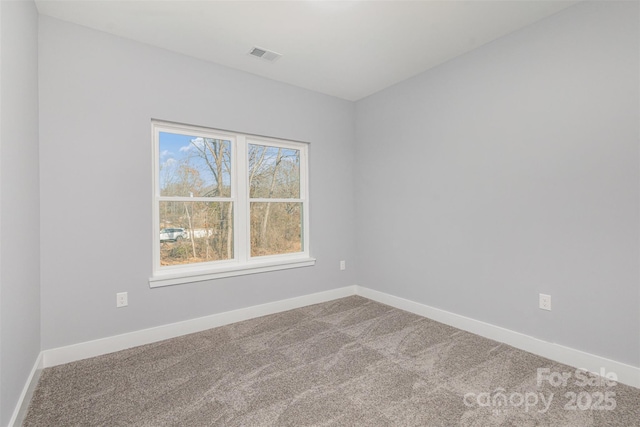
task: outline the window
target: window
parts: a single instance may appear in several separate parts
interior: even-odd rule
[[[312,265],[316,262],[309,256],[308,183],[307,144],[158,121],[153,121],[154,190],[153,275],[149,280],[152,287]]]

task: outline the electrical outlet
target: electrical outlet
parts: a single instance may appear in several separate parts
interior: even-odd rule
[[[551,311],[551,296],[549,295],[543,294],[539,294],[539,308],[545,310]]]
[[[340,262],[340,270],[345,270],[346,268],[346,261],[342,260]]]
[[[122,293],[117,293],[117,308],[124,307],[128,305],[128,293],[126,292],[120,292]]]

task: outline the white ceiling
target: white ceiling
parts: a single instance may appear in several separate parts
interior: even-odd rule
[[[147,0],[125,1],[84,0],[80,1],[37,0],[36,4],[41,14],[82,25],[311,90],[349,100],[358,100],[568,7],[578,1],[528,1],[524,0],[494,1],[473,0],[469,1],[227,1]],[[284,54],[282,58],[272,63],[247,55],[254,45]]]

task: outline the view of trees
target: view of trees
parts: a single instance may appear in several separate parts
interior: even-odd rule
[[[297,202],[275,202],[270,199],[296,199],[300,197],[300,152],[297,150],[249,144],[249,194],[251,200],[260,200],[250,204],[251,227],[251,256],[258,256],[297,252],[301,251],[301,226],[302,204]]]
[[[186,145],[183,134],[182,145],[176,142],[177,135],[160,132],[160,195],[164,197],[159,207],[161,229],[180,228],[185,229],[186,237],[173,241],[160,242],[161,266],[231,259],[234,257],[234,203],[231,198],[232,184],[232,145],[230,141],[198,137],[188,137]],[[248,170],[250,233],[250,256],[259,256],[298,252],[302,251],[302,203],[297,201],[300,196],[300,150],[279,147],[248,144]]]

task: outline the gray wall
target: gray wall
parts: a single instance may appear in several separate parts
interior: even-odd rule
[[[38,14],[32,1],[11,2],[1,1],[0,6],[0,164],[0,382],[0,425],[7,425],[31,370],[40,351],[39,187],[38,156],[38,115],[37,36]]]
[[[553,342],[640,367],[639,206],[639,11],[637,2],[599,2],[580,4],[361,101],[356,106],[357,171],[356,191],[359,282],[365,286]],[[537,309],[538,293],[552,294],[552,312]]]
[[[42,301],[42,350],[240,308],[356,284],[355,253],[355,207],[353,203],[354,104],[144,45],[42,16],[40,22],[40,98]],[[310,142],[311,254],[318,259],[313,267],[150,289],[148,284],[152,263],[152,241],[151,118],[155,118]],[[115,293],[129,291],[129,307],[116,309]],[[339,271],[340,259],[347,260],[348,270]]]

